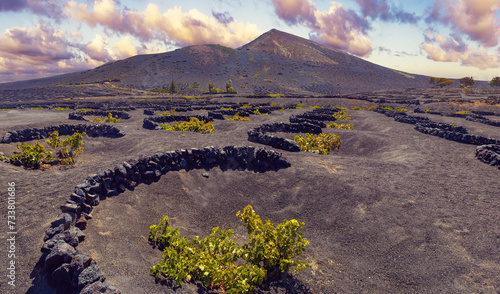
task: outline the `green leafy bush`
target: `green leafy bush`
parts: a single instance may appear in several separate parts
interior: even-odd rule
[[[96,122],[114,123],[119,123],[121,121],[120,118],[119,120],[117,114],[114,118],[113,115],[110,113],[108,113],[108,116],[103,120],[97,118],[91,121]]]
[[[60,107],[56,107],[55,110],[57,111],[68,110],[71,108],[67,107],[64,108]]]
[[[258,110],[260,109],[256,109],[253,111],[255,115],[269,115],[269,113],[262,113]]]
[[[457,111],[454,113],[459,114],[466,114],[469,112],[467,111]]]
[[[347,112],[343,111],[340,111],[335,113],[334,112],[333,116],[335,119],[342,120],[350,120],[351,118],[349,114]]]
[[[309,243],[299,230],[304,227],[304,223],[294,219],[284,221],[275,228],[268,218],[264,224],[249,204],[243,211],[236,214],[245,224],[250,241],[239,248],[231,237],[234,231],[214,228],[209,236],[201,239],[198,236],[189,241],[186,237],[181,238],[178,229],[170,227],[167,216],[163,217],[158,224],[150,227],[149,239],[164,250],[161,261],[150,269],[150,273],[156,277],[162,277],[166,279],[175,280],[176,285],[181,285],[184,281],[188,282],[196,280],[200,281],[207,287],[223,293],[250,293],[256,285],[260,285],[270,277],[276,277],[294,267],[294,272],[309,266],[307,262],[301,261],[298,257]]]
[[[404,108],[394,108],[394,111],[399,112],[408,112],[408,110]]]
[[[357,106],[356,106],[351,109],[357,111],[361,110],[361,108]]]
[[[390,111],[394,109],[393,108],[389,106],[380,106],[381,109]]]
[[[171,126],[170,126],[166,124],[160,124],[160,126],[163,130],[174,131],[187,131],[203,133],[204,134],[209,133],[213,133],[214,129],[213,122],[208,122],[206,123],[194,117],[191,117],[189,122],[183,122],[175,124]]]
[[[25,165],[31,167],[35,167],[40,164],[42,160],[48,159],[52,157],[51,153],[46,150],[45,147],[38,142],[36,142],[32,145],[24,142],[15,146],[21,149],[21,153],[15,154],[8,159],[12,162],[17,160],[21,161]]]
[[[176,115],[176,113],[175,109],[171,109],[170,111],[165,111],[157,114],[160,116],[169,116]]]
[[[333,150],[340,148],[342,142],[337,134],[326,134],[322,133],[318,135],[306,133],[305,135],[297,135],[293,140],[298,143],[300,147],[303,151],[321,154],[328,155],[332,149]]]
[[[296,109],[303,109],[303,107],[307,106],[304,104],[297,104],[296,107]]]
[[[252,120],[248,117],[241,117],[238,111],[233,117],[234,118],[225,118],[226,120],[241,121],[250,121]]]
[[[89,111],[93,111],[96,109],[92,109],[82,108],[80,109],[77,110],[79,111],[83,111],[81,112]]]
[[[244,104],[246,105],[243,105],[239,108],[248,109],[252,108],[253,107],[249,104]]]
[[[369,106],[371,107],[367,108],[368,111],[372,111],[376,109],[376,106]]]
[[[74,163],[74,159],[83,149],[83,136],[87,135],[84,133],[74,133],[72,136],[65,139],[61,142],[58,131],[50,132],[47,144],[52,148],[48,151],[41,143],[37,142],[32,145],[28,143],[21,143],[16,146],[21,149],[21,153],[15,154],[8,159],[12,162],[18,160],[22,162],[25,165],[31,167],[39,167],[43,161],[49,162],[54,160],[53,151],[57,155],[56,159],[63,165],[68,165]]]
[[[327,124],[327,127],[337,129],[352,129],[350,130],[354,129],[354,125],[352,124],[344,124],[330,123],[332,124]]]

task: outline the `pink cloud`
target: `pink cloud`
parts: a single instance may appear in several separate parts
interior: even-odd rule
[[[170,39],[170,41],[180,46],[214,43],[232,47],[238,47],[256,38],[261,32],[256,25],[240,23],[228,18],[222,23],[220,17],[210,17],[195,9],[183,12],[180,6],[169,9],[164,13],[160,11],[157,5],[150,3],[145,10],[141,12],[132,10],[122,11],[116,7],[114,0],[95,0],[92,10],[85,4],[80,4],[72,0],[65,7],[66,14],[75,20],[87,23],[91,26],[101,25],[110,32],[133,35],[143,41],[160,40]]]
[[[444,24],[449,24],[453,30],[466,34],[470,39],[475,41],[486,47],[492,47],[498,45],[498,39],[500,35],[500,28],[496,14],[500,6],[500,0],[436,0],[428,18],[426,22],[440,22]]]
[[[283,20],[288,24],[293,25],[304,22],[311,24],[316,23],[315,14],[316,8],[311,1],[307,0],[272,0],[277,14],[279,18]]]
[[[484,70],[491,68],[496,68],[500,66],[500,58],[497,54],[493,54],[487,51],[482,48],[478,50],[474,50],[467,46],[458,36],[450,36],[444,37],[438,34],[434,34],[428,31],[427,30],[425,37],[426,42],[418,46],[427,53],[427,58],[435,61],[446,62],[460,62],[461,65],[475,67]]]
[[[277,15],[282,19],[289,24],[300,24],[306,26],[312,30],[310,37],[313,40],[335,48],[344,50],[353,54],[360,56],[368,56],[373,51],[371,42],[366,36],[366,32],[369,28],[368,22],[353,11],[345,9],[340,3],[332,2],[328,11],[320,11],[308,0],[273,0],[274,7]]]
[[[369,17],[373,19],[379,18],[384,21],[398,21],[404,23],[416,23],[419,19],[414,13],[410,13],[400,9],[391,6],[384,0],[354,0],[362,7],[362,13],[364,17]]]
[[[0,0],[0,11],[18,11],[26,9],[30,10],[34,13],[40,15],[44,15],[56,19],[60,19],[62,16],[62,12],[60,2],[59,0]]]

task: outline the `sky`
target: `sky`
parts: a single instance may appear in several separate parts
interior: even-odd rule
[[[38,78],[90,69],[106,63],[136,55],[164,52],[191,45],[206,44],[217,44],[234,48],[240,47],[273,28],[312,40],[380,65],[410,73],[438,77],[457,78],[471,76],[476,80],[489,80],[500,75],[500,0],[339,0],[335,1],[291,0],[195,0],[173,1],[147,0],[0,0],[0,83]]]

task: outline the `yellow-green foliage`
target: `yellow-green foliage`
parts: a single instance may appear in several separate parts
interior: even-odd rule
[[[286,96],[283,94],[268,94],[268,97],[275,98],[281,98]],[[272,104],[271,105],[272,107]]]
[[[404,108],[395,108],[393,109],[397,112],[407,112],[408,110]]]
[[[279,109],[277,110],[279,111],[285,111],[284,107],[283,107]]]
[[[382,106],[379,108],[390,111],[394,109],[393,108],[389,106]]]
[[[372,111],[376,109],[378,107],[374,106],[369,106],[371,107],[367,108],[368,111]]]
[[[337,108],[341,110],[349,110],[349,109],[345,107],[335,106],[335,108]]]
[[[270,106],[273,107],[277,105],[277,103],[271,103]]]
[[[469,112],[467,111],[458,111],[454,113],[458,114],[466,114]]]
[[[166,124],[160,124],[160,126],[163,130],[174,131],[186,131],[197,132],[205,134],[214,132],[214,129],[213,122],[208,122],[206,123],[194,117],[191,117],[189,122],[183,122],[175,124],[171,126],[170,126]]]
[[[328,155],[332,149],[333,150],[340,148],[342,142],[337,134],[326,134],[322,133],[318,135],[306,133],[305,135],[297,135],[293,140],[298,143],[300,147],[303,151],[321,154]]]
[[[327,127],[337,129],[354,129],[354,125],[352,124],[344,124],[330,123],[332,124],[327,124]]]
[[[92,109],[80,108],[82,109],[78,109],[78,111],[83,111],[81,112],[89,111],[93,111],[96,109]]]
[[[71,108],[67,107],[64,108],[60,107],[56,107],[55,110],[57,111],[68,110]]]
[[[351,118],[349,114],[347,112],[343,111],[340,111],[335,113],[334,112],[333,116],[335,119],[342,120],[350,120]]]
[[[303,109],[303,107],[307,106],[304,104],[297,104],[296,107],[296,109]]]
[[[11,109],[1,109],[1,111],[9,111]]]
[[[244,104],[246,105],[243,105],[239,108],[248,109],[253,107],[249,104]]]
[[[122,120],[118,119],[118,118],[117,114],[114,118],[113,115],[110,113],[108,113],[108,115],[104,120],[104,121],[98,118],[94,119],[93,122],[97,122],[114,123],[118,123]]]
[[[310,106],[310,108],[316,109],[320,109],[322,107],[320,106]]]
[[[224,107],[221,107],[221,110],[233,110],[233,108],[229,107],[228,108]]]
[[[32,108],[28,108],[28,110],[40,110],[43,108],[41,107],[30,107]]]
[[[247,117],[242,117],[238,114],[240,113],[238,112],[232,117],[234,118],[225,118],[226,120],[241,121],[251,121],[251,119]]]
[[[207,287],[220,293],[251,293],[256,285],[260,285],[270,277],[281,273],[290,271],[293,267],[295,272],[310,266],[307,262],[301,261],[298,257],[309,243],[303,236],[300,230],[304,228],[304,223],[296,220],[285,220],[275,228],[268,218],[264,223],[249,204],[243,211],[236,214],[246,227],[248,235],[248,243],[238,247],[232,238],[233,230],[224,230],[214,227],[210,235],[201,239],[197,236],[189,241],[186,237],[181,238],[178,229],[170,227],[168,216],[164,216],[157,225],[151,225],[148,238],[159,247],[164,249],[162,259],[150,269],[150,273],[156,277],[163,277],[170,280],[174,280],[176,285],[180,286],[184,282],[199,281]]]
[[[204,97],[202,96],[183,96],[183,98],[188,100],[197,99],[201,99]]]
[[[158,115],[163,116],[169,116],[176,115],[175,109],[171,109],[170,111],[166,111],[164,112],[158,113]]]
[[[262,113],[258,110],[260,109],[256,109],[255,111],[254,109],[254,114],[257,115],[269,115],[269,113]]]
[[[21,153],[15,154],[8,159],[11,161],[19,160],[24,164],[30,167],[33,167],[43,161],[51,161],[54,159],[53,152],[57,154],[57,159],[61,164],[68,165],[74,163],[74,159],[83,149],[83,136],[87,135],[84,133],[74,133],[72,136],[65,139],[61,142],[57,130],[49,134],[49,138],[46,142],[51,148],[48,152],[44,146],[37,142],[32,145],[25,143],[18,144],[16,148],[21,148]]]
[[[351,109],[357,111],[361,110],[361,108],[357,106],[356,106]]]

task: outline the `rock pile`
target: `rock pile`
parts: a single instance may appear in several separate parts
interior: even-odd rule
[[[85,132],[89,137],[108,137],[115,138],[124,136],[126,134],[116,127],[104,124],[92,125],[81,124],[73,125],[64,124],[57,126],[50,126],[42,128],[28,128],[23,130],[6,132],[0,139],[0,143],[22,142],[39,139],[48,138],[51,132],[58,131],[59,135],[71,135],[75,133],[81,133]]]
[[[487,145],[477,146],[476,151],[475,158],[481,160],[481,161],[490,165],[498,167],[500,170],[500,145],[496,145],[490,144],[492,145]]]
[[[227,146],[221,149],[213,147],[197,148],[158,153],[151,156],[142,156],[137,160],[129,160],[115,167],[90,176],[85,182],[77,185],[67,201],[60,207],[61,212],[45,232],[44,243],[41,249],[46,268],[54,280],[69,284],[80,293],[121,293],[114,287],[108,283],[94,260],[87,254],[75,248],[85,239],[84,231],[95,206],[108,197],[115,196],[142,183],[151,183],[158,180],[161,176],[171,171],[212,168],[218,166],[223,170],[231,169],[250,170],[257,172],[263,172],[289,167],[290,165],[281,154],[271,150],[247,146]]]

